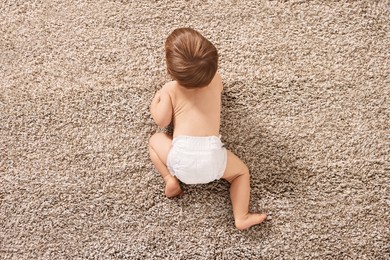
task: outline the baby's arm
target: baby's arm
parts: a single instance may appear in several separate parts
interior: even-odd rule
[[[163,128],[168,126],[170,123],[172,119],[172,105],[170,96],[166,88],[164,86],[161,90],[157,91],[157,92],[154,97],[150,106],[150,110],[153,118],[155,122],[158,126]]]

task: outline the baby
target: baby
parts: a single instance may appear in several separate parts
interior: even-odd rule
[[[166,84],[155,95],[150,106],[152,116],[157,125],[161,127],[167,127],[173,119],[174,129],[172,137],[164,133],[156,133],[150,138],[149,149],[151,160],[165,181],[165,195],[170,198],[181,195],[182,191],[179,181],[188,184],[197,184],[208,183],[221,178],[227,180],[230,184],[230,194],[236,227],[242,230],[262,222],[268,217],[263,214],[248,213],[250,194],[250,177],[248,167],[234,154],[225,148],[219,137],[221,106],[221,95],[223,88],[221,77],[217,71],[218,67],[218,54],[215,46],[198,32],[189,28],[181,28],[173,31],[167,38],[165,45],[167,70],[173,81]]]

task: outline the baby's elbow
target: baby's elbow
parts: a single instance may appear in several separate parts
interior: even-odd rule
[[[164,128],[168,126],[164,123],[158,122],[156,122],[157,126],[161,128]]]
[[[164,128],[168,127],[171,121],[172,120],[162,119],[158,119],[160,120],[155,120],[155,122],[160,128]]]

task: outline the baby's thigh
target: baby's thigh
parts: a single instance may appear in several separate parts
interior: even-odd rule
[[[172,142],[172,137],[164,133],[155,133],[149,140],[149,144],[150,148],[154,150],[154,151],[163,163],[166,165],[167,159],[168,154],[171,148]]]
[[[249,174],[249,172],[248,168],[243,161],[239,158],[233,153],[231,151],[227,150],[227,163],[226,168],[224,174],[222,178],[225,179],[230,182],[240,175]]]

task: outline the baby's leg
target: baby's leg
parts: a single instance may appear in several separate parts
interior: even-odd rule
[[[172,139],[169,135],[162,133],[156,133],[150,138],[149,143],[149,149],[150,157],[154,165],[163,178],[166,184],[165,189],[165,195],[170,198],[174,197],[181,194],[182,192],[179,182],[176,177],[172,176],[169,171],[167,167],[167,157],[171,147]]]
[[[235,224],[238,229],[246,229],[254,225],[259,224],[264,221],[268,217],[264,214],[259,214],[249,213],[250,187],[250,177],[248,167],[235,155],[231,152],[227,150],[227,166],[223,178],[231,183],[230,192],[231,201],[232,201],[233,212],[235,220]]]

